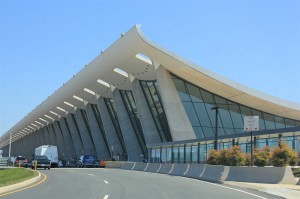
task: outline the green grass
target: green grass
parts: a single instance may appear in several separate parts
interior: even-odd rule
[[[23,168],[13,168],[15,169],[10,169],[0,170],[0,187],[1,187],[18,183],[32,178],[37,176],[38,174],[38,172],[31,170]]]

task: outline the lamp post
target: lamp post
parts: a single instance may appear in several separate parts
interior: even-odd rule
[[[211,110],[215,110],[216,111],[215,118],[215,134],[214,149],[217,150],[218,150],[217,139],[218,141],[218,119],[219,107],[217,106],[213,107],[212,106]]]
[[[9,149],[9,160],[11,156],[11,146],[12,136],[10,131],[10,136]]]

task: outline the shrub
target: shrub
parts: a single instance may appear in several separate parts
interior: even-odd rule
[[[246,158],[245,154],[241,152],[241,147],[239,146],[233,146],[232,148],[226,149],[228,150],[226,154],[226,158],[228,162],[228,166],[241,166],[245,165],[245,162]]]
[[[207,161],[208,164],[215,165],[219,165],[220,163],[220,158],[221,160],[220,152],[216,150],[210,150],[209,155]]]
[[[246,154],[245,157],[245,166],[251,166],[251,154]]]
[[[272,157],[271,149],[267,146],[266,146],[262,149],[256,149],[254,153],[254,165],[259,166],[265,166],[269,165]]]
[[[246,157],[246,155],[241,152],[241,147],[237,146],[234,146],[234,147],[226,149],[220,150],[221,151],[211,150],[210,152],[207,161],[208,164],[217,165],[219,164],[229,166],[241,166],[245,165]]]
[[[276,166],[282,166],[295,165],[297,162],[298,156],[297,158],[297,153],[290,148],[286,143],[282,142],[279,146],[274,149],[273,156],[272,155],[273,165]]]

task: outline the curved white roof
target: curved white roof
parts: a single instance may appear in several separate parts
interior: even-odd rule
[[[141,31],[140,25],[136,25],[125,34],[124,34],[106,50],[99,55],[77,74],[38,106],[7,132],[0,138],[0,148],[8,143],[10,131],[12,133],[14,141],[38,128],[58,118],[57,114],[64,115],[64,111],[73,112],[73,109],[70,104],[77,107],[82,107],[86,102],[95,103],[98,96],[112,97],[111,91],[115,88],[123,89],[125,90],[130,89],[130,79],[135,78],[146,80],[151,80],[155,79],[155,72],[151,61],[144,58],[141,54],[145,55],[159,63],[170,72],[198,86],[238,103],[266,112],[293,119],[300,120],[300,104],[280,99],[263,93],[234,82],[190,62],[178,56],[163,48],[146,38]],[[117,68],[126,71],[129,75],[125,76],[118,73],[113,69]],[[101,84],[102,81],[108,82],[109,86]]]

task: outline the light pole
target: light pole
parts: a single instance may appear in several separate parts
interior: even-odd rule
[[[215,118],[215,134],[214,149],[217,150],[218,150],[217,139],[218,141],[218,117],[219,107],[217,106],[213,107],[212,106],[211,110],[215,110],[216,111]]]
[[[10,136],[9,149],[9,159],[10,161],[11,153],[11,142],[12,136],[10,131]]]

